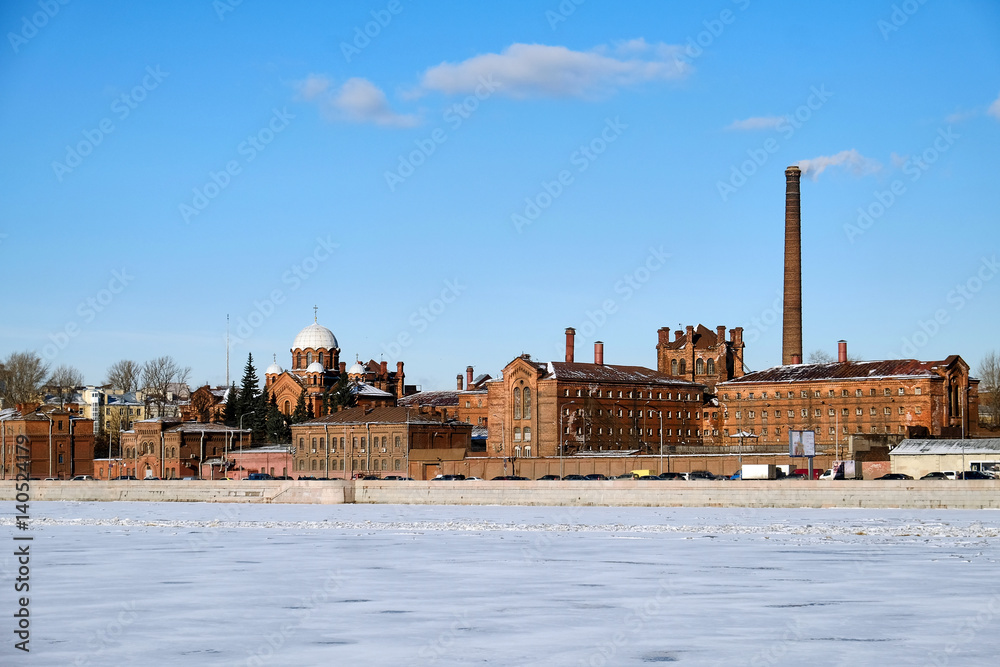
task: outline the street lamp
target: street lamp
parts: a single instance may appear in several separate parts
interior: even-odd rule
[[[240,416],[239,422],[240,432],[240,465],[241,471],[244,470],[242,454],[243,454],[243,433],[242,422],[244,417],[250,414],[255,414],[255,411],[249,411]],[[242,472],[241,477],[242,479]]]

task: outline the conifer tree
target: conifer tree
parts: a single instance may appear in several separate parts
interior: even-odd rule
[[[237,412],[236,416],[237,422],[242,416],[256,410],[260,393],[258,388],[259,380],[256,370],[253,364],[252,353],[249,353],[242,380],[237,405]],[[244,427],[249,426],[244,419]]]
[[[223,421],[227,426],[234,427],[238,426],[238,391],[233,382],[229,390],[223,414]]]
[[[305,398],[306,394],[305,388],[303,388],[297,400],[291,420],[293,424],[301,423],[307,419],[307,414]]]

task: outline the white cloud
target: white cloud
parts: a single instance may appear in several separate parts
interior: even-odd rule
[[[336,89],[332,89],[332,81],[324,75],[311,75],[296,86],[299,97],[306,101],[316,102],[325,116],[331,120],[373,124],[390,127],[411,127],[419,124],[419,120],[415,115],[395,113],[390,107],[385,93],[374,84],[366,79],[357,77],[349,79]]]
[[[690,66],[682,57],[682,47],[663,44],[648,44],[642,38],[617,44],[614,48],[603,46],[590,51],[574,51],[562,46],[514,43],[501,52],[478,55],[458,63],[443,63],[425,70],[420,83],[421,88],[450,94],[465,94],[474,92],[486,82],[494,82],[499,92],[514,98],[543,97],[591,97],[610,94],[621,88],[646,82],[680,79],[690,71]]]
[[[724,129],[740,131],[753,130],[772,129],[776,127],[787,119],[782,116],[764,116],[760,117],[753,117],[742,120],[735,121]]]
[[[1000,95],[990,105],[987,112],[990,115],[1000,120]]]
[[[832,156],[819,156],[814,158],[799,160],[798,164],[804,175],[810,176],[814,180],[829,167],[840,166],[846,167],[856,176],[871,174],[880,171],[883,166],[876,160],[864,157],[855,149],[842,151]]]

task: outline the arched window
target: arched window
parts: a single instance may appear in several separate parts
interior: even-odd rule
[[[322,436],[319,439],[319,446],[320,450],[325,450],[325,440]]]
[[[520,442],[521,440],[521,430],[519,427],[515,427],[513,436],[514,442]]]
[[[521,455],[521,450],[520,446],[515,446],[514,451],[515,457],[520,457]]]
[[[395,448],[399,448],[400,446],[400,438],[399,436],[395,436],[394,444]]]
[[[322,351],[318,353],[318,361],[322,366],[324,363],[324,354]]]
[[[520,388],[514,388],[513,396],[514,412],[514,419],[521,419],[521,392]]]
[[[302,368],[301,357],[301,353],[297,353],[295,359],[295,367],[298,368]]]
[[[283,413],[287,416],[288,415],[290,415],[290,403],[287,399],[284,403]]]
[[[313,459],[311,463],[311,468],[313,471],[317,470],[318,463],[317,460]]]
[[[526,426],[523,430],[523,439],[526,443],[531,441],[531,428]]]
[[[386,459],[382,459],[381,465],[381,469],[384,471],[388,471],[388,460]]]
[[[523,414],[525,419],[531,419],[531,393],[530,388],[525,387],[523,391]]]
[[[311,449],[314,453],[316,451],[317,439],[313,436],[311,445]]]
[[[679,364],[679,374],[681,375],[685,375],[686,373],[686,360],[681,360]]]
[[[696,360],[696,375],[704,375],[704,361],[700,358]]]
[[[715,364],[713,359],[709,359],[707,362],[706,371],[708,375],[715,375]]]
[[[303,471],[306,469],[305,466],[305,461],[301,458],[298,463],[298,470]]]
[[[394,470],[398,472],[401,468],[401,461],[397,458],[394,462]]]
[[[310,365],[313,361],[313,356],[311,352],[307,352],[306,357],[306,366]]]
[[[531,447],[529,446],[525,446],[524,451],[524,456],[528,458],[532,457],[531,456]]]
[[[300,448],[304,447],[304,438],[300,437],[299,440],[299,446]]]
[[[671,360],[671,369],[670,374],[673,375],[677,375],[678,373],[678,367],[677,360],[675,360],[677,359]]]

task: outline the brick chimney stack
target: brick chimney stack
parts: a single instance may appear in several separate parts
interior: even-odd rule
[[[847,341],[843,340],[838,340],[838,363],[847,363],[848,359],[847,350]]]
[[[783,314],[782,365],[801,363],[802,355],[802,317],[801,256],[800,170],[798,166],[790,166],[785,171],[786,181],[785,230],[784,281]]]
[[[565,360],[568,363],[574,363],[574,349],[575,329],[571,327],[565,330],[566,339]]]
[[[469,365],[466,369],[466,384],[467,388],[471,390],[473,383],[474,370],[473,366]]]
[[[670,330],[666,327],[661,327],[658,331],[658,344],[663,345],[669,343]]]
[[[686,343],[689,345],[693,345],[694,341],[693,342],[694,334],[694,325],[686,325],[686,333],[687,339]]]
[[[457,374],[456,378],[457,382],[457,391],[463,391],[463,375],[461,374]]]
[[[738,378],[744,375],[744,345],[742,337],[743,331],[743,327],[735,327],[730,332],[730,339],[733,356],[733,378]]]
[[[720,345],[724,344],[726,336],[726,326],[717,326],[717,344]]]
[[[604,345],[602,341],[596,341],[594,345],[594,363],[597,365],[604,365]]]

